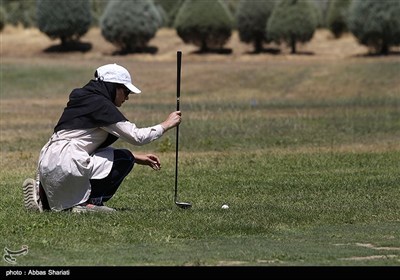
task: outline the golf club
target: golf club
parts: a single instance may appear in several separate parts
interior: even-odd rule
[[[181,208],[186,209],[190,208],[192,206],[190,203],[184,202],[178,202],[178,194],[177,196],[178,190],[178,157],[179,137],[179,126],[180,125],[176,126],[176,152],[175,173],[175,190],[174,201],[177,206]],[[180,93],[181,73],[181,68],[182,52],[178,50],[177,55],[177,107],[177,111],[181,110],[180,109]]]

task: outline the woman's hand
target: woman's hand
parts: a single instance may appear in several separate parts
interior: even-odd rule
[[[136,154],[134,155],[135,159],[135,163],[139,164],[140,165],[145,165],[149,166],[153,169],[156,170],[160,170],[161,168],[160,160],[159,159],[156,155],[150,154]]]
[[[181,122],[181,111],[174,111],[176,112],[172,112],[165,121],[161,123],[162,127],[164,128],[164,132],[174,127],[178,126]]]

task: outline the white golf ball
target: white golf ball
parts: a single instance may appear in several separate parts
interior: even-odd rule
[[[230,207],[226,204],[224,204],[224,206],[223,204],[221,208],[224,209],[228,209]]]

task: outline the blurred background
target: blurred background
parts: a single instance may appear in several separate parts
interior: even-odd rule
[[[248,45],[244,52],[256,54],[264,53],[279,54],[287,51],[292,54],[320,54],[320,49],[300,48],[315,39],[321,30],[325,31],[324,36],[331,39],[327,50],[321,51],[335,53],[335,40],[351,35],[359,45],[366,48],[364,54],[379,55],[398,54],[400,42],[400,1],[396,0],[276,0],[136,0],[76,0],[72,1],[54,0],[2,0],[0,11],[0,26],[2,33],[2,56],[6,54],[5,44],[12,44],[11,39],[5,36],[17,29],[29,32],[25,42],[19,44],[27,44],[37,35],[36,30],[49,39],[42,45],[45,52],[89,52],[105,42],[89,36],[96,30],[101,39],[114,46],[108,50],[112,55],[122,55],[132,53],[146,53],[156,55],[163,46],[153,40],[161,29],[174,32],[160,34],[169,38],[176,35],[180,38],[173,43],[191,46],[190,51],[200,54],[208,53],[227,54],[243,51],[240,46],[232,44],[231,39],[237,37],[240,44]]]

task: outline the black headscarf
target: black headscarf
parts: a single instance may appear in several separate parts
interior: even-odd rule
[[[69,100],[57,124],[54,129],[55,132],[65,129],[85,129],[105,126],[127,120],[123,114],[118,109],[113,102],[116,95],[116,85],[113,83],[96,80],[92,80],[82,88],[74,89],[69,96]],[[107,142],[113,142],[117,139],[114,135],[114,139],[108,139]],[[107,146],[107,144],[103,142],[102,146]],[[109,138],[113,136],[110,135]]]

